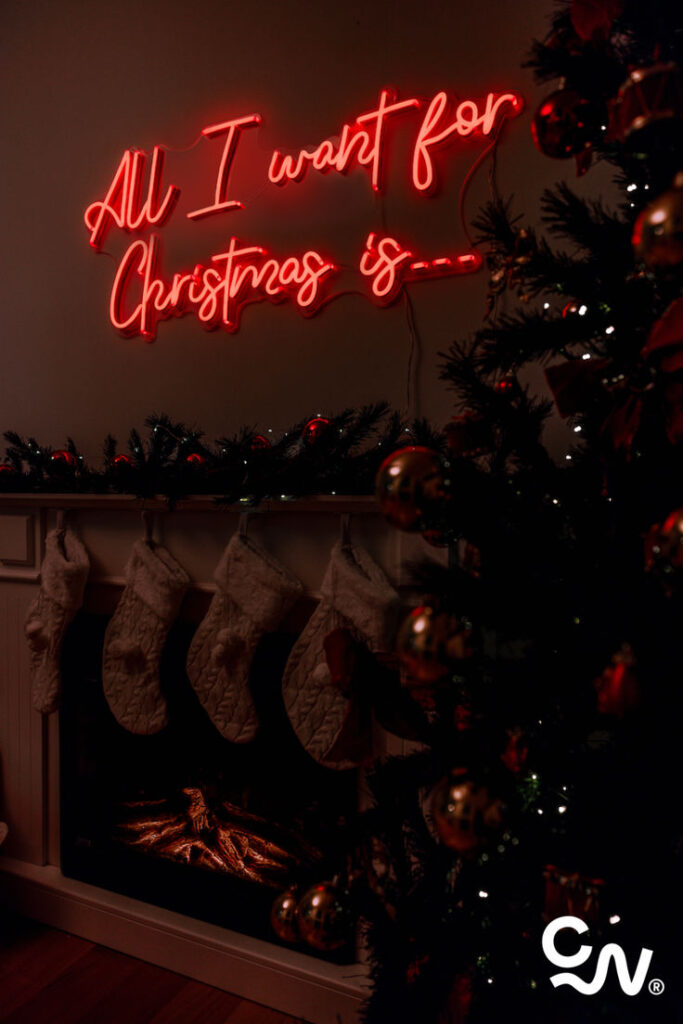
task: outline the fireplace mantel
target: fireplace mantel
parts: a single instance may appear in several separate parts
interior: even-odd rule
[[[211,496],[189,497],[170,507],[164,498],[142,500],[120,495],[40,494],[0,494],[0,751],[1,763],[0,816],[11,828],[0,858],[0,897],[8,906],[48,923],[180,972],[316,1024],[352,1024],[367,990],[367,973],[363,963],[343,967],[134,900],[63,876],[60,870],[59,835],[59,741],[58,714],[44,719],[31,708],[28,651],[22,631],[25,614],[38,589],[45,535],[65,513],[90,552],[91,568],[84,606],[92,610],[111,612],[123,581],[123,570],[130,548],[143,532],[141,513],[152,517],[154,534],[186,568],[193,582],[186,603],[200,613],[214,588],[212,572],[232,533],[245,527],[303,581],[305,615],[315,602],[331,548],[342,532],[367,549],[402,593],[410,594],[411,584],[403,566],[426,556],[441,559],[442,553],[419,538],[387,528],[372,497],[329,495],[289,501],[266,501],[257,507],[219,506]],[[381,733],[376,751],[402,752],[401,742]]]

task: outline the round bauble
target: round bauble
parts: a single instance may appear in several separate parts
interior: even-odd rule
[[[264,435],[258,434],[251,438],[249,444],[249,448],[252,453],[268,450],[272,447],[271,443]]]
[[[310,420],[303,429],[302,436],[304,443],[309,446],[316,445],[329,436],[331,432],[332,426],[329,420],[323,417],[319,416]]]
[[[187,455],[184,461],[190,467],[194,469],[199,469],[206,466],[206,458],[202,453],[194,452]]]
[[[471,854],[477,852],[496,836],[503,826],[504,806],[502,800],[492,795],[486,787],[472,780],[464,769],[458,769],[439,782],[433,791],[431,808],[434,824],[440,841],[450,849],[460,854]]]
[[[278,895],[272,905],[270,917],[271,927],[280,940],[290,943],[296,943],[299,939],[297,924],[297,914],[298,896],[296,888],[290,888]]]
[[[679,267],[683,262],[683,171],[677,175],[672,188],[667,190],[641,211],[636,221],[632,237],[632,242],[636,258],[642,261],[649,270],[664,271]]]
[[[683,114],[683,92],[679,70],[676,64],[672,63],[657,63],[644,67],[635,68],[619,90],[612,117],[615,136],[635,150],[650,148],[657,143],[656,133],[660,134],[662,142],[667,143],[675,138],[681,129],[680,121]]]
[[[419,446],[410,446],[398,450],[389,455],[380,466],[376,480],[376,494],[383,515],[393,526],[406,531],[417,531],[429,528],[431,519],[437,519],[448,497],[445,465],[438,453],[428,448]]]
[[[399,631],[397,641],[397,651],[408,673],[408,684],[430,685],[445,677],[451,671],[454,662],[469,657],[472,653],[469,643],[471,628],[451,614],[439,611],[428,605],[421,605],[414,609],[404,621]]]
[[[330,882],[323,882],[310,888],[299,901],[296,914],[298,928],[301,938],[317,951],[330,952],[341,948],[350,941],[353,925],[353,917],[351,913],[348,894]]]
[[[606,124],[607,114],[605,107],[601,104],[583,97],[574,89],[561,89],[547,96],[540,105],[533,119],[531,129],[534,142],[541,153],[552,158],[563,159],[577,155],[598,141]]]
[[[122,453],[114,456],[109,463],[110,469],[118,473],[125,473],[131,470],[134,466],[134,461],[131,456]]]
[[[65,450],[56,450],[50,454],[50,473],[63,475],[75,472],[78,467],[78,459],[72,452]]]

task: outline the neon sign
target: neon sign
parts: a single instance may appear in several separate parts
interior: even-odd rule
[[[124,335],[155,339],[159,322],[173,316],[193,315],[207,331],[220,327],[231,333],[239,328],[243,308],[252,302],[290,300],[303,315],[309,316],[345,291],[332,287],[341,267],[314,249],[283,256],[271,255],[262,245],[245,243],[231,233],[224,248],[190,270],[164,273],[160,229],[168,223],[179,203],[181,190],[175,185],[162,186],[166,153],[156,144],[150,157],[137,149],[124,152],[103,199],[90,204],[83,215],[92,248],[100,252],[111,228],[149,236],[131,241],[117,265],[109,306],[111,324]],[[436,154],[461,140],[496,138],[505,120],[519,115],[524,104],[515,92],[488,93],[480,103],[470,98],[457,102],[442,90],[427,102],[414,97],[399,101],[394,91],[382,89],[375,108],[342,125],[337,136],[291,155],[274,149],[264,171],[264,184],[282,187],[304,183],[309,172],[346,175],[358,168],[368,173],[371,190],[382,192],[389,136],[412,120],[413,141],[409,177],[417,196],[433,195],[438,179]],[[370,231],[360,249],[357,270],[370,298],[382,306],[394,302],[406,284],[431,278],[465,274],[478,270],[483,260],[477,251],[420,258],[393,236]],[[262,125],[262,115],[254,113],[207,126],[202,131],[202,139],[222,142],[212,198],[186,212],[185,218],[193,222],[212,216],[245,210],[245,201],[229,197],[229,180],[244,132]],[[142,193],[150,161],[145,199]]]

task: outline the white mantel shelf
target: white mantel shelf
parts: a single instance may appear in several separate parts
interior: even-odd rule
[[[373,496],[335,495],[316,495],[304,498],[288,500],[267,499],[256,505],[244,503],[219,505],[217,496],[205,495],[189,496],[175,501],[170,509],[168,499],[162,496],[142,498],[124,494],[98,494],[21,492],[0,494],[0,511],[31,508],[50,510],[156,512],[178,513],[237,512],[258,515],[264,513],[303,513],[356,514],[368,515],[379,514],[379,506]]]

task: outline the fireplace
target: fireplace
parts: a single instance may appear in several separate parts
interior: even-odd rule
[[[242,746],[225,741],[207,717],[186,677],[184,665],[196,622],[180,619],[170,632],[161,663],[162,688],[169,706],[169,726],[153,736],[133,735],[120,726],[111,713],[102,690],[101,665],[107,615],[81,611],[72,625],[63,650],[63,689],[60,719],[61,864],[64,875],[260,939],[277,942],[268,920],[275,895],[294,884],[303,888],[343,870],[343,825],[355,806],[358,788],[356,772],[335,772],[317,765],[299,745],[283,707],[280,689],[283,668],[295,637],[285,630],[264,637],[253,660],[250,683],[261,726],[255,740]],[[352,941],[330,958],[343,963],[356,959]]]

